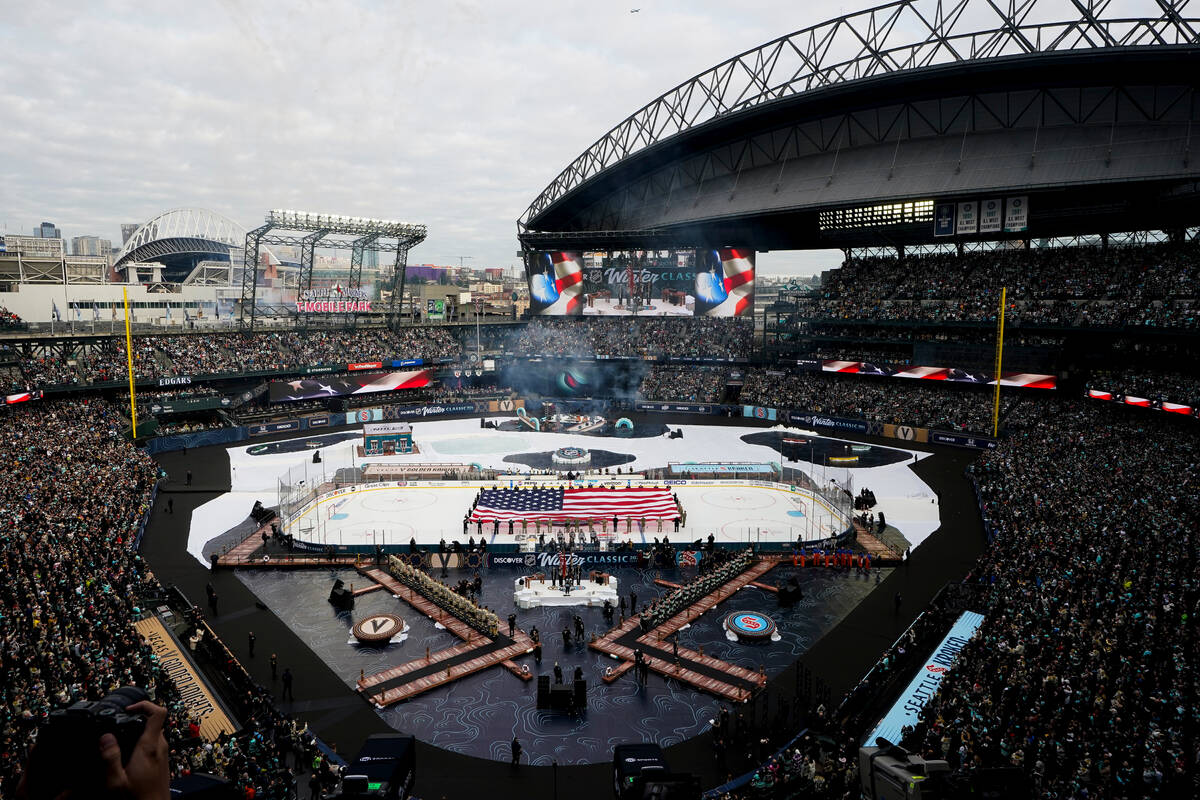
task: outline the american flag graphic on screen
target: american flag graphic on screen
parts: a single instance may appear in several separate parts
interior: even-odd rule
[[[659,519],[672,520],[680,515],[669,489],[649,487],[612,488],[590,487],[586,488],[538,488],[526,489],[508,488],[484,490],[475,511],[471,513],[470,521],[542,520],[593,519],[608,520],[612,518]]]
[[[720,303],[703,311],[704,316],[739,316],[753,314],[755,278],[754,251],[744,248],[722,248],[715,252],[716,259],[720,261],[721,271],[719,277],[724,298]]]

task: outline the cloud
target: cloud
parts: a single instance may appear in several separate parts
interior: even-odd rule
[[[282,207],[425,222],[431,234],[410,261],[448,263],[470,254],[473,266],[512,264],[517,250],[515,219],[562,168],[613,125],[668,88],[732,55],[820,19],[798,16],[795,2],[686,2],[621,4],[585,2],[316,3],[225,0],[219,4],[96,2],[55,3],[50,25],[44,4],[12,5],[0,36],[0,104],[7,112],[0,138],[0,224],[23,233],[43,219],[55,221],[67,235],[99,234],[118,239],[119,223],[144,220],[167,208],[192,205],[211,208],[252,228],[268,208]]]

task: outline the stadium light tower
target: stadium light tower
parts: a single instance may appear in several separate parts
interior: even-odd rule
[[[404,293],[408,251],[427,237],[426,225],[377,218],[357,217],[282,209],[273,209],[266,214],[263,225],[247,233],[244,251],[245,265],[241,301],[241,322],[244,329],[253,330],[257,311],[257,291],[259,276],[259,253],[262,245],[283,245],[299,247],[301,255],[298,291],[311,290],[314,254],[317,247],[352,250],[348,289],[359,289],[363,257],[366,250],[395,253],[391,285],[389,316],[392,322],[396,321],[397,303]]]

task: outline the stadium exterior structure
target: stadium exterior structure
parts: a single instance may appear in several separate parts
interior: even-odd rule
[[[232,281],[229,269],[241,270],[246,229],[236,222],[214,211],[196,208],[176,208],[162,212],[139,227],[125,243],[114,259],[114,270],[122,274],[129,265],[151,262],[161,266],[161,280],[168,283],[193,283],[201,285],[229,285]],[[278,265],[280,261],[269,251],[267,257],[270,263]]]
[[[992,3],[984,0],[901,0],[801,30],[740,54],[672,89],[617,125],[562,171],[532,203],[517,224],[525,249],[607,249],[735,245],[765,250],[919,244],[935,241],[934,210],[1018,196],[1029,213],[1019,228],[941,238],[945,241],[1019,239],[1139,230],[1181,230],[1200,221],[1200,161],[1190,153],[1200,120],[1200,20],[1182,17],[1186,2],[1159,2],[1159,17],[1119,18],[1105,14],[1110,5],[1050,2]]]

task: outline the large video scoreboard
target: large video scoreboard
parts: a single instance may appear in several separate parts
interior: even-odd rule
[[[577,316],[739,316],[753,314],[754,286],[754,251],[740,248],[646,251],[601,251],[597,252],[535,251],[527,256],[526,270],[530,288],[531,312],[536,315]]]

